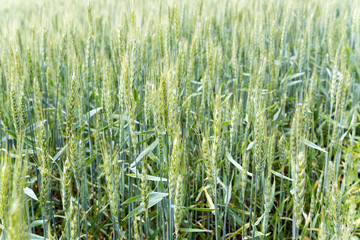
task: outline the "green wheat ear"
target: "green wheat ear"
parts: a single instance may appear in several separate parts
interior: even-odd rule
[[[0,220],[1,218],[2,225],[6,226],[8,206],[8,197],[9,183],[11,171],[11,164],[10,159],[6,153],[2,151],[1,155],[2,155],[1,168],[1,172],[0,193]]]
[[[11,89],[11,94],[10,98],[11,100],[11,104],[13,116],[14,125],[15,125],[16,132],[20,133],[21,129],[21,120],[20,113],[18,107],[17,99],[17,95],[14,89]]]
[[[296,166],[296,173],[295,184],[294,188],[295,192],[294,196],[295,196],[294,200],[295,208],[295,217],[297,221],[295,222],[298,228],[300,224],[302,219],[302,215],[304,203],[305,185],[306,184],[305,179],[306,162],[305,157],[303,152],[300,152],[298,156],[297,155]]]

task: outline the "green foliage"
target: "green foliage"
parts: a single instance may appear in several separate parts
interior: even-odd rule
[[[359,239],[360,220],[360,150],[358,113],[360,96],[359,78],[360,8],[356,0],[303,1],[289,0],[220,1],[162,0],[105,1],[35,0],[0,0],[0,121],[0,240],[23,239],[167,239]]]

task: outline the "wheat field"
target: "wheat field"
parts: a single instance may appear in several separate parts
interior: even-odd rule
[[[102,0],[12,0],[0,0],[0,240],[52,240],[127,239],[142,240],[211,239],[222,240],[245,239],[289,239],[356,240],[360,238],[360,142],[359,134],[360,68],[360,3],[356,0],[198,0]]]

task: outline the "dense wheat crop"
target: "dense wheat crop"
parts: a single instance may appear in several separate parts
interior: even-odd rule
[[[136,240],[153,239],[173,240],[178,239],[330,239],[360,239],[360,140],[359,135],[360,65],[360,3],[356,0],[255,0],[251,1],[237,0],[153,0],[90,0],[16,0],[0,2],[0,240],[55,239],[132,239]]]

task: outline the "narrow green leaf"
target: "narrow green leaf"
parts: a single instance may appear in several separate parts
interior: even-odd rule
[[[37,220],[33,221],[30,225],[31,227],[35,227],[38,226],[43,225],[44,221],[42,220]]]
[[[62,154],[65,150],[67,146],[67,143],[53,158],[53,162],[56,162],[57,158],[58,160]]]
[[[259,219],[254,223],[254,227],[258,225],[261,221],[265,215],[265,213],[263,213]]]
[[[336,144],[344,150],[351,153],[356,155],[360,155],[360,153],[355,152],[345,147],[338,143]]]
[[[225,121],[221,123],[221,125],[222,127],[227,126],[232,123],[230,122],[232,121]]]
[[[308,141],[310,140],[303,139],[303,143],[308,146],[314,149],[321,151],[325,153],[326,153],[328,152],[324,149],[320,147],[312,142]]]
[[[215,210],[211,208],[200,208],[188,207],[187,209],[195,211],[204,212],[211,212]]]
[[[166,182],[168,181],[167,178],[162,178],[154,176],[148,175],[147,176],[147,180],[158,182],[161,181]],[[126,174],[129,176],[133,178],[137,178],[140,179],[142,178],[142,174],[137,174],[133,173],[131,174]]]
[[[96,154],[92,154],[94,155],[90,158],[85,159],[87,160],[86,167],[88,167],[93,161],[96,157]]]
[[[28,187],[24,188],[24,193],[31,198],[38,201],[38,197],[37,199],[36,195],[32,189]]]
[[[250,145],[248,145],[246,150],[248,151],[248,150],[252,149],[253,146],[255,142],[253,141],[248,144]]]
[[[271,173],[275,175],[276,176],[281,178],[282,176],[282,178],[290,181],[294,181],[294,180],[279,173],[274,171],[275,170],[271,170]]]
[[[229,161],[237,168],[241,171],[244,171],[242,166],[235,161],[229,153],[226,154],[226,155]],[[252,173],[251,173],[247,171],[248,172],[246,172],[248,176],[252,177],[253,176]]]
[[[138,133],[138,135],[151,135],[155,133],[155,130],[149,130],[147,131],[143,131]]]
[[[207,232],[211,233],[212,232],[211,230],[201,229],[185,228],[180,228],[180,231],[183,232],[191,233],[200,232]]]
[[[149,201],[153,199],[162,198],[166,197],[167,195],[168,197],[168,193],[156,192],[153,192],[149,193]],[[140,195],[136,195],[138,196],[135,196],[126,200],[122,205],[134,202],[138,202],[142,200],[142,196]]]
[[[30,233],[30,240],[48,240],[48,238],[44,238],[43,236],[35,235],[37,234]]]
[[[145,208],[142,202],[141,204],[127,215],[123,220],[124,221],[130,218],[139,214],[145,210]],[[157,198],[155,199],[149,200],[149,203],[148,208],[150,208],[161,201],[164,198]]]
[[[157,145],[159,144],[159,140],[157,139],[151,144],[142,152],[140,154],[136,159],[130,166],[132,168],[134,168],[148,153],[154,150]]]

